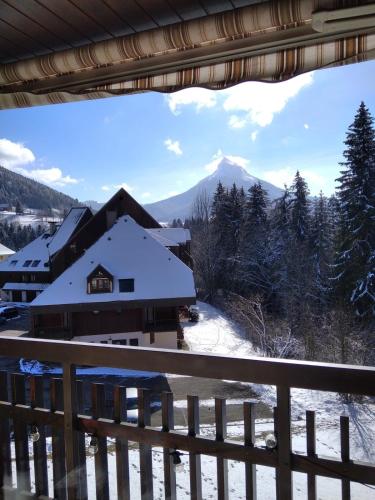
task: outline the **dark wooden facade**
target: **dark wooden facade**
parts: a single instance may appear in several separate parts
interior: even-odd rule
[[[85,226],[80,229],[70,241],[68,245],[64,246],[54,257],[51,264],[51,269],[53,280],[57,278],[63,272],[69,267],[111,227],[118,218],[124,215],[129,215],[141,226],[145,228],[159,228],[160,226],[158,222],[154,220],[142,206],[123,189],[120,189],[94,216]]]
[[[33,315],[32,326],[32,330],[33,336],[41,338],[59,338],[70,339],[76,336],[87,336],[136,332],[151,333],[165,331],[177,331],[179,326],[178,315],[178,310],[176,306],[168,307],[142,307],[123,309],[119,308],[110,310],[102,310],[93,308],[85,311],[55,312],[51,311],[47,313]]]
[[[52,281],[51,273],[48,271],[44,272],[30,271],[23,270],[21,271],[8,271],[0,272],[0,288],[4,286],[7,283],[51,283]]]

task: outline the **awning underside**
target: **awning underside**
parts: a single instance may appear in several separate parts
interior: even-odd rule
[[[171,92],[193,86],[220,89],[245,81],[260,81],[271,82],[282,81],[311,70],[369,60],[375,56],[375,3],[340,0],[282,0],[255,4],[221,13],[93,43],[1,65],[0,70],[0,109],[85,100],[146,91]]]

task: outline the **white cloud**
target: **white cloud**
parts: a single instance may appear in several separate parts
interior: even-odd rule
[[[173,141],[169,138],[164,141],[164,144],[168,150],[174,153],[178,156],[182,155],[183,153],[178,140],[174,141]]]
[[[224,155],[221,149],[219,149],[212,157],[212,161],[211,161],[203,167],[210,174],[212,174],[217,168],[219,164],[224,157],[246,169],[249,164],[249,160],[245,158],[240,156],[230,155]]]
[[[188,88],[168,95],[166,98],[170,109],[173,113],[177,115],[181,112],[181,107],[185,105],[194,105],[197,112],[204,108],[210,108],[215,106],[217,102],[217,96],[215,92],[207,89],[199,88]]]
[[[254,130],[251,134],[251,139],[254,143],[256,140],[259,132],[257,129],[255,132]]]
[[[226,97],[223,105],[224,111],[247,111],[247,121],[263,127],[267,126],[273,121],[274,115],[282,111],[289,100],[297,95],[303,88],[312,84],[313,80],[313,73],[307,73],[283,82],[275,83],[248,82],[233,87],[221,92]]]
[[[4,138],[0,140],[0,165],[10,169],[21,165],[25,165],[31,163],[35,161],[35,157],[32,151],[24,146],[22,143],[16,143]]]
[[[20,174],[33,179],[39,182],[52,186],[60,187],[73,184],[77,184],[80,180],[74,178],[69,175],[64,175],[61,169],[57,167],[43,168],[39,168],[35,167],[30,169],[26,169],[25,166],[36,162],[36,158],[34,154],[30,149],[25,147],[22,143],[13,142],[4,138],[0,140],[0,165],[1,165]]]
[[[106,192],[111,190],[111,187],[107,185],[103,185],[101,188],[102,190]]]
[[[47,169],[37,169],[27,170],[21,167],[15,167],[10,169],[22,175],[33,179],[37,181],[51,186],[62,187],[70,184],[76,184],[82,181],[82,179],[75,179],[68,175],[64,176],[60,168],[56,167],[52,167]]]
[[[284,167],[277,170],[271,170],[263,172],[262,178],[267,181],[278,187],[283,188],[285,184],[288,186],[292,183],[296,172],[292,168],[288,167]]]
[[[234,129],[238,129],[242,128],[246,125],[247,121],[246,117],[244,118],[242,118],[237,115],[231,115],[228,122],[229,127]]]
[[[121,189],[121,188],[130,193],[134,191],[134,187],[131,186],[124,182],[123,183],[115,185],[112,187],[118,190]]]
[[[309,129],[309,124],[305,123],[304,126],[304,127],[306,130]]]
[[[145,192],[141,194],[141,196],[143,199],[147,199],[151,197],[151,193],[149,192]]]
[[[175,191],[170,191],[168,194],[169,197],[175,196],[179,194],[179,192],[174,190]]]
[[[262,178],[267,181],[283,189],[285,185],[290,186],[293,182],[297,170],[288,166],[277,170],[271,170],[267,171],[262,174]],[[327,179],[322,175],[318,173],[311,170],[305,169],[307,170],[300,170],[301,176],[305,179],[312,194],[318,194],[320,190],[322,190],[327,183]]]

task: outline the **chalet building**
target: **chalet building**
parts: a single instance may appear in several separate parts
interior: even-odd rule
[[[0,262],[4,261],[14,254],[15,252],[4,245],[0,243]]]
[[[71,339],[75,340],[132,345],[177,348],[182,334],[179,319],[179,307],[195,303],[195,288],[192,270],[188,267],[190,238],[189,231],[182,229],[174,230],[162,227],[138,204],[132,206],[128,214],[122,203],[126,194],[122,189],[77,233],[65,247],[55,262],[66,269],[31,303],[32,329],[34,337]]]
[[[53,264],[54,260],[59,253],[69,242],[72,237],[89,219],[93,217],[91,210],[85,207],[79,207],[71,209],[61,225],[51,227],[49,231],[41,235],[5,261],[0,262],[0,286],[2,290],[2,298],[6,300],[17,302],[30,302],[40,293],[47,288],[49,284],[53,281]]]

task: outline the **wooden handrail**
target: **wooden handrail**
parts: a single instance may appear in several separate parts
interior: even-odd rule
[[[225,379],[253,383],[298,388],[375,396],[375,367],[368,367],[255,357],[243,358],[235,358],[227,356],[195,353],[183,351],[87,343],[25,338],[0,337],[0,356],[17,357],[74,365],[98,366],[167,373],[216,379]]]

